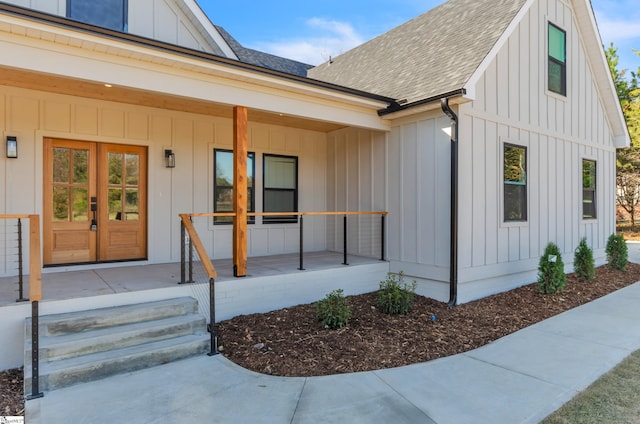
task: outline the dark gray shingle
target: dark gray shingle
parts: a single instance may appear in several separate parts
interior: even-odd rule
[[[409,103],[439,95],[462,88],[490,51],[527,0],[451,0],[366,43],[308,71],[308,77],[402,100],[406,98]]]
[[[246,63],[286,73],[306,77],[308,69],[313,67],[307,64],[251,49],[245,48],[222,27],[217,25],[216,28],[236,55],[240,61]]]

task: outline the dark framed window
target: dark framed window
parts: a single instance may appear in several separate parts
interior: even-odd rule
[[[566,32],[553,24],[549,23],[548,26],[548,90],[561,95],[566,96],[567,90],[566,85]]]
[[[503,195],[504,211],[504,222],[517,221],[527,221],[527,148],[510,144],[504,144],[503,156],[504,166],[503,171],[504,191]]]
[[[298,212],[298,157],[266,154],[263,157],[263,179],[264,183],[263,192],[263,212]],[[283,215],[281,216],[265,216],[262,223],[297,223],[297,215]]]
[[[127,32],[128,0],[67,0],[67,17],[89,24],[123,32]]]
[[[218,149],[214,149],[214,172],[215,176],[214,183],[214,212],[218,213],[233,212],[233,151]],[[249,151],[247,159],[247,212],[255,212],[255,194],[254,185],[255,163],[255,154]],[[232,217],[214,217],[214,224],[229,224],[233,222]],[[248,223],[255,223],[255,217],[249,216],[247,220]]]
[[[583,206],[583,219],[596,219],[596,208],[597,204],[596,199],[596,162],[592,160],[583,160],[582,163],[583,199],[582,198]]]

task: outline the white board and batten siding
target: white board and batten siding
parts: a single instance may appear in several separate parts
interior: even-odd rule
[[[137,35],[205,52],[224,55],[223,52],[213,39],[200,24],[192,22],[191,18],[174,1],[158,0],[134,0],[128,2],[128,14],[127,18],[128,24],[127,33]],[[67,13],[67,0],[8,0],[5,2],[64,17]]]
[[[387,166],[385,162],[386,152],[386,133],[351,128],[335,131],[327,135],[327,210],[343,212],[379,212],[387,210],[386,172]],[[347,253],[371,257],[381,257],[381,215],[371,215],[367,216],[347,216]],[[344,239],[343,215],[327,219],[327,245],[330,250],[342,252]],[[391,218],[386,218],[387,224]]]
[[[615,149],[612,135],[570,5],[560,0],[543,0],[535,2],[485,71],[475,88],[476,100],[460,106],[460,165],[459,276],[461,301],[470,300],[522,284],[535,281],[539,259],[548,243],[553,242],[561,249],[567,272],[573,271],[573,254],[581,238],[585,236],[598,261],[602,262],[607,239],[615,230]],[[502,216],[503,204],[502,153],[504,142],[527,147],[527,190],[528,218],[526,223],[505,223]],[[547,71],[547,26],[549,21],[567,32],[567,97],[546,91]],[[597,168],[597,219],[587,220],[582,219],[582,159],[595,160]]]
[[[180,213],[213,212],[214,149],[232,149],[233,128],[231,119],[171,111],[8,87],[0,85],[0,133],[18,137],[20,159],[0,159],[0,173],[3,177],[0,189],[0,214],[35,213],[42,215],[43,141],[45,137],[146,146],[148,150],[148,251],[149,264],[180,261]],[[262,158],[264,153],[294,156],[298,157],[299,174],[298,179],[299,209],[303,211],[326,211],[327,149],[327,135],[320,132],[249,122],[249,151],[255,152],[255,200],[258,211],[262,210]],[[249,256],[255,256],[297,252],[299,245],[299,224],[258,224],[248,226]],[[231,256],[231,225],[213,225],[213,218],[193,218],[211,258],[226,258]],[[321,251],[326,249],[326,219],[310,217],[305,223],[305,251]],[[15,250],[11,228],[5,228],[2,241],[4,253]],[[170,169],[164,167],[164,149],[172,149],[176,155],[176,168]],[[0,264],[0,276],[17,275],[5,255]],[[28,224],[23,230],[28,234]]]
[[[599,263],[603,262],[607,237],[615,231],[615,150],[612,133],[570,5],[560,0],[535,1],[474,86],[475,100],[456,107],[460,124],[459,167],[459,197],[458,302],[465,302],[535,281],[539,259],[548,243],[553,241],[561,249],[567,272],[571,272],[574,250],[582,237],[586,237]],[[387,254],[392,272],[404,271],[407,276],[418,281],[418,292],[442,300],[449,300],[450,156],[449,120],[439,111],[394,120],[390,134],[378,138],[352,130],[335,133],[329,137],[328,207],[366,207],[370,192],[379,199],[377,179],[382,170],[370,175],[370,165],[384,159],[386,190],[385,204],[389,214],[387,233]],[[505,142],[527,147],[527,223],[505,223],[503,219],[503,146]],[[567,97],[547,92],[547,25],[549,21],[565,30],[567,35]],[[597,220],[582,219],[582,159],[595,160],[597,165]],[[335,222],[328,230],[339,240],[340,224]]]

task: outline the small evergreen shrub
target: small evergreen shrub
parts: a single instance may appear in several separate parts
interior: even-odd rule
[[[415,300],[416,281],[411,284],[403,283],[404,275],[402,271],[398,274],[388,273],[386,279],[380,282],[377,301],[377,305],[384,313],[391,314],[405,314],[410,311]]]
[[[538,292],[545,294],[553,294],[564,289],[566,278],[564,271],[564,266],[559,248],[553,243],[549,243],[545,249],[544,255],[540,258],[538,270]]]
[[[582,238],[575,252],[574,261],[574,271],[578,277],[587,280],[592,280],[595,276],[595,266],[592,249],[587,245],[586,238]]]
[[[321,323],[324,328],[338,329],[348,324],[351,317],[351,310],[345,298],[344,298],[342,288],[331,292],[323,299],[315,303],[316,317]]]
[[[607,259],[609,267],[615,268],[616,269],[623,270],[626,268],[628,261],[628,250],[623,235],[619,234],[612,234],[607,241],[606,250]]]

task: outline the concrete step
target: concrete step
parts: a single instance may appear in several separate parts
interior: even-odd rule
[[[45,336],[40,338],[40,361],[47,361],[61,360],[71,357],[90,354],[138,344],[148,343],[174,337],[197,333],[206,333],[206,319],[198,314],[189,314],[180,316],[150,321],[139,322],[77,333],[72,333],[59,336]],[[27,355],[31,356],[31,340],[27,340]]]
[[[93,381],[115,375],[160,365],[204,353],[209,350],[209,334],[194,334],[137,345],[49,362],[40,362],[39,387],[41,391],[47,391],[65,387],[80,383]],[[25,366],[25,393],[31,393],[31,367]]]
[[[177,298],[139,304],[119,306],[92,310],[42,316],[39,319],[39,326],[40,336],[54,336],[74,333],[136,322],[148,321],[197,312],[197,301],[190,297]],[[30,336],[31,319],[27,317],[26,335]]]
[[[205,318],[198,313],[197,301],[189,297],[179,298],[139,304],[44,316],[39,317],[39,387],[41,391],[54,389],[154,366],[204,353],[210,347],[210,336],[207,331]],[[32,362],[31,319],[25,321],[25,361],[24,374],[25,394],[31,393]]]

